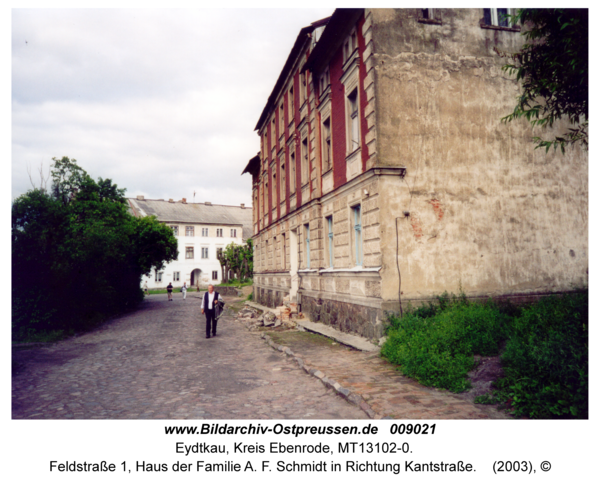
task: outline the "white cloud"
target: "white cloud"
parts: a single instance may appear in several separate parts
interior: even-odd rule
[[[249,175],[240,175],[247,162],[259,150],[259,141],[253,129],[300,29],[311,22],[331,14],[332,10],[59,10],[13,10],[12,85],[12,137],[13,197],[25,192],[30,186],[26,166],[48,165],[53,157],[73,157],[94,177],[111,178],[131,196],[141,194],[153,198],[192,198],[196,190],[196,201],[251,205],[251,181]]]

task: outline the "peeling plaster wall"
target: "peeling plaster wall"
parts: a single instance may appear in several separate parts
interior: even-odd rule
[[[388,177],[381,179],[379,191],[387,195],[381,199],[380,210],[383,269],[382,298],[386,301],[398,300],[395,221],[398,216],[403,299],[427,298],[445,291],[459,291],[459,284],[469,296],[563,291],[587,284],[588,254],[588,198],[587,153],[579,149],[568,149],[565,154],[535,150],[530,138],[536,135],[526,121],[503,124],[499,120],[513,110],[519,86],[500,69],[505,61],[494,53],[493,48],[514,52],[521,45],[522,37],[518,32],[482,29],[479,24],[483,9],[442,9],[442,25],[429,25],[416,22],[417,9],[371,10],[377,118],[377,166],[406,166],[406,180]],[[402,211],[410,211],[410,217],[402,217]]]

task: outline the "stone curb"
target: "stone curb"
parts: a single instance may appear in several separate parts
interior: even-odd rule
[[[293,358],[296,362],[298,366],[308,374],[320,380],[323,385],[335,391],[340,396],[350,403],[360,408],[369,418],[374,419],[377,415],[361,395],[341,386],[338,382],[328,377],[321,371],[317,369],[308,367],[301,356],[297,355],[288,347],[276,344],[268,334],[264,333],[260,337],[265,340],[269,346]]]

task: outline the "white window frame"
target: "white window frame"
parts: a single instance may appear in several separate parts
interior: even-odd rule
[[[175,225],[171,225],[170,228],[172,229],[175,236],[179,236],[179,226]]]
[[[209,235],[209,229],[208,227],[204,227],[201,229],[202,237],[208,237]]]
[[[301,145],[301,184],[302,186],[306,185],[309,181],[310,176],[309,175],[310,172],[309,167],[309,143],[308,136],[302,138]]]
[[[308,223],[304,224],[305,238],[305,248],[306,262],[305,260],[306,265],[306,269],[310,269],[310,224]]]
[[[497,8],[490,8],[490,24],[486,24],[488,25],[500,27],[509,28],[513,27],[510,21],[510,19],[506,19],[508,25],[500,25],[500,15]],[[506,15],[514,15],[514,9],[512,8],[506,8]],[[485,19],[485,13],[484,16]]]
[[[186,246],[185,251],[185,259],[188,260],[194,260],[194,247]]]
[[[186,237],[194,237],[194,226],[186,226]]]
[[[212,272],[212,279],[213,281],[218,280],[218,271],[214,270]]]
[[[235,228],[231,228],[230,231],[230,237],[235,238],[237,237],[237,229]]]
[[[216,231],[216,237],[223,237],[223,229],[221,228],[217,228]]]
[[[346,39],[343,44],[343,62],[345,63],[352,58],[354,53],[358,48],[358,37],[356,29],[354,27]]]
[[[334,244],[333,240],[334,236],[333,229],[333,216],[331,215],[325,218],[328,232],[328,240],[327,245],[328,249],[329,267],[334,268],[334,256],[333,252]]]
[[[322,125],[322,151],[323,169],[323,173],[325,173],[331,169],[333,165],[332,152],[331,129],[331,116],[327,116],[327,118],[323,120]]]
[[[174,271],[173,274],[173,281],[180,281],[180,272],[178,271]]]
[[[158,272],[160,271],[155,270],[155,282],[162,282],[162,280],[163,272]]]
[[[296,165],[295,152],[295,148],[292,144],[290,155],[291,180],[290,185],[290,194],[295,194],[296,190]]]
[[[357,85],[346,97],[346,109],[347,149],[348,154],[352,153],[360,148],[360,127],[359,90]]]
[[[201,247],[201,259],[209,259],[209,248],[207,247]]]
[[[359,204],[351,207],[353,229],[354,255],[354,261],[356,266],[362,266],[363,262],[363,248],[362,225],[362,216],[361,205]]]

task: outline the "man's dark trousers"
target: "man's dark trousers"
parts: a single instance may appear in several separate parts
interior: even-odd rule
[[[215,317],[215,310],[214,308],[212,309],[205,309],[206,323],[206,336],[210,338],[211,332],[211,323],[212,325],[212,335],[215,336],[216,334],[217,324],[217,320]]]

